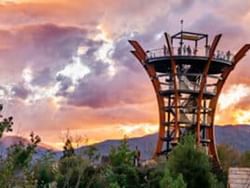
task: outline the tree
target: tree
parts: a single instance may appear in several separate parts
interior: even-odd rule
[[[24,143],[20,142],[17,144],[12,145],[8,150],[8,155],[7,160],[11,160],[15,167],[18,168],[27,167],[29,164],[31,160],[33,155],[36,151],[36,148],[38,144],[41,140],[39,136],[33,134],[35,133],[31,132],[30,137],[30,144],[29,142],[26,146]]]
[[[92,145],[88,146],[88,147],[84,152],[84,154],[88,156],[88,159],[92,162],[93,162],[99,159],[100,155],[97,150],[97,148],[93,145]]]
[[[89,165],[88,161],[85,160],[78,156],[74,155],[66,157],[65,157],[61,159],[60,160],[58,164],[57,186],[59,188],[71,188],[86,187],[88,186],[84,186],[85,181],[84,177],[85,178],[89,179],[87,180],[86,181],[89,181],[90,177],[85,177],[84,174],[85,170],[89,167]]]
[[[5,118],[1,121],[0,122],[0,138],[2,137],[4,132],[11,132],[12,130],[13,121],[13,117],[7,117],[9,118]],[[0,104],[0,112],[1,112],[3,108],[2,104]],[[0,118],[2,118],[2,116],[0,113]]]
[[[129,149],[129,147],[126,139],[123,139],[120,144],[117,148],[113,147],[112,147],[110,152],[109,155],[110,161],[112,166],[119,166],[122,162],[122,164],[133,165],[133,161],[135,153]]]
[[[3,121],[0,122],[0,138],[2,137],[4,132],[10,132],[12,131],[13,119],[14,118],[10,117],[8,118],[4,118]]]
[[[180,173],[177,177],[172,176],[168,168],[167,170],[166,168],[164,176],[160,182],[160,187],[163,188],[186,188],[187,186],[183,179],[183,177]]]
[[[241,155],[239,165],[242,167],[250,167],[250,151],[247,151],[245,152]]]
[[[62,158],[74,156],[75,155],[75,151],[73,146],[72,143],[71,139],[69,138],[67,138],[65,144],[63,148],[63,154]]]
[[[198,188],[202,187],[205,188],[218,187],[219,185],[215,176],[212,172],[210,163],[209,158],[202,149],[196,146],[195,140],[193,135],[186,135],[181,141],[173,150],[170,155],[166,165],[167,170],[165,172],[165,176],[168,181],[170,181],[171,177],[175,178],[179,177],[179,181],[174,183],[179,183],[179,184],[183,183],[181,176],[183,176],[183,179],[186,184],[188,188]],[[171,175],[167,174],[171,171]]]
[[[240,152],[235,149],[232,146],[228,145],[222,144],[217,146],[218,154],[218,156],[220,160],[222,167],[226,174],[228,171],[229,167],[234,167],[239,165],[240,159]]]
[[[46,152],[44,156],[40,159],[37,161],[32,170],[34,171],[34,178],[36,179],[37,183],[37,188],[47,188],[49,187],[51,183],[55,181],[56,171],[55,165],[55,160],[53,154],[50,152]]]
[[[145,181],[146,179],[146,184],[147,188],[158,188],[160,187],[160,183],[159,183],[163,177],[164,175],[164,168],[163,170],[162,166],[160,166],[155,169],[149,169],[148,176],[147,174]]]
[[[8,150],[7,157],[1,161],[0,175],[0,185],[8,187],[12,187],[26,185],[35,185],[35,182],[33,178],[33,172],[31,166],[32,157],[33,155],[36,151],[37,144],[41,141],[40,137],[32,132],[30,135],[30,141],[31,142],[26,145],[24,143],[20,142],[17,144],[12,145]]]
[[[139,180],[138,172],[136,167],[134,166],[133,161],[135,153],[129,149],[127,141],[124,139],[118,147],[119,148],[112,148],[110,153],[109,155],[110,163],[105,169],[105,176],[108,182],[109,187],[121,187],[132,188],[136,188],[140,187]]]

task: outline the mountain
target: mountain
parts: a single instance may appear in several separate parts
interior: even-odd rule
[[[4,137],[0,139],[0,154],[3,156],[5,156],[7,152],[7,148],[8,148],[12,145],[17,144],[21,142],[25,145],[27,145],[31,142],[27,139],[19,136],[4,136]],[[34,158],[38,158],[44,154],[46,152],[50,150],[51,151],[56,151],[52,147],[42,143],[39,143],[37,148],[36,153]]]
[[[249,150],[250,150],[250,125],[227,125],[225,126],[216,126],[215,130],[216,144],[225,144],[230,145],[234,148],[242,152]],[[142,154],[142,158],[145,159],[149,159],[152,155],[154,151],[155,145],[157,141],[157,134],[153,134],[137,138],[132,138],[128,139],[128,143],[131,149],[135,149],[136,145],[139,148]],[[115,146],[114,147],[118,146],[121,140],[109,140],[93,145],[97,148],[101,155],[108,155],[109,149],[110,151],[111,146]],[[82,152],[88,148],[88,146],[84,146],[80,148],[79,147],[78,152]]]
[[[216,143],[219,144],[226,144],[230,145],[241,152],[247,151],[250,150],[250,125],[236,125],[238,126],[232,125],[228,125],[226,126],[216,126],[215,132],[216,134]]]
[[[136,138],[132,138],[128,139],[128,142],[130,149],[134,150],[136,147],[137,145],[140,150],[142,154],[142,159],[147,159],[151,158],[154,151],[154,149],[157,139],[157,134],[151,134],[153,135],[148,135],[141,137]],[[101,155],[102,156],[107,156],[112,146],[113,147],[118,147],[121,142],[121,140],[107,140],[100,143],[95,144],[92,146],[95,146],[98,151]],[[77,149],[78,154],[79,153],[82,153],[90,147],[88,146],[84,146]]]
[[[215,130],[216,134],[216,144],[226,144],[230,145],[241,152],[245,151],[250,150],[250,125],[228,125],[224,126],[216,126]],[[142,154],[142,159],[149,159],[152,155],[154,151],[155,145],[157,141],[157,134],[148,135],[141,137],[128,139],[128,143],[130,147],[133,151],[137,145]],[[7,136],[0,139],[0,153],[6,153],[6,149],[11,145],[20,141],[26,144],[30,142],[28,140],[21,137],[13,136]],[[120,144],[121,140],[108,140],[95,144],[94,145],[102,156],[106,156],[109,152],[111,147],[116,147]],[[53,150],[53,148],[48,146],[44,144],[39,144],[37,151],[37,157],[41,156],[44,153],[48,150]],[[79,153],[84,153],[90,146],[84,146],[75,150]],[[57,159],[62,155],[62,151],[55,151],[54,149]]]

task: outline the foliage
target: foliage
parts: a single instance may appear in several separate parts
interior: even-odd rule
[[[106,168],[105,172],[105,176],[108,182],[110,188],[111,187],[121,187],[136,188],[140,186],[139,183],[139,179],[138,172],[136,168],[133,163],[133,161],[135,153],[129,149],[127,141],[124,139],[118,147],[119,148],[112,148],[110,154],[109,153],[110,163]]]
[[[246,167],[250,167],[250,151],[247,151],[243,153],[240,158],[239,166]]]
[[[212,174],[211,165],[208,156],[203,152],[201,148],[197,148],[195,145],[195,141],[194,136],[190,135],[186,135],[181,141],[181,143],[176,146],[173,150],[167,162],[166,169],[167,167],[166,173],[168,173],[168,170],[172,173],[165,175],[170,182],[171,177],[177,177],[182,175],[185,182],[188,188],[201,188],[199,187],[207,188],[216,187],[218,184],[216,177]],[[181,182],[181,176],[178,181]]]
[[[99,155],[97,153],[97,149],[93,147],[91,147],[87,150],[86,150],[84,154],[88,156],[88,159],[85,159],[81,156],[76,154],[75,150],[72,145],[71,139],[67,137],[67,139],[64,146],[63,155],[61,159],[59,160],[57,168],[57,178],[56,176],[57,187],[63,187],[67,188],[74,187],[74,188],[81,187],[103,187],[103,182],[104,182],[102,178],[100,168],[96,168],[90,163],[98,159]]]
[[[65,157],[60,160],[58,166],[57,186],[58,187],[77,187],[81,186],[84,171],[87,167],[88,166],[88,162],[82,159],[81,157],[72,155],[74,156]]]
[[[183,179],[183,177],[180,173],[177,177],[175,177],[170,173],[169,169],[166,169],[165,172],[164,176],[160,182],[160,187],[163,188],[186,188],[187,186]]]
[[[74,156],[75,155],[75,151],[73,146],[72,143],[71,139],[69,138],[67,138],[67,139],[64,146],[63,147],[63,154],[62,158]]]
[[[222,170],[217,173],[217,175],[218,179],[226,184],[227,183],[227,179],[228,171],[229,167],[234,167],[239,166],[240,161],[241,159],[241,155],[239,151],[235,150],[232,146],[223,144],[217,146],[218,155],[222,169]]]
[[[9,118],[5,118],[1,121],[0,122],[0,138],[2,137],[4,132],[11,132],[12,130],[13,121],[13,117],[7,117]],[[0,104],[0,111],[2,111],[3,107],[3,106],[4,105]],[[0,118],[4,118],[3,117],[0,113]]]
[[[33,131],[30,135],[30,144],[29,142],[26,146],[24,143],[20,142],[17,144],[12,145],[8,150],[8,155],[7,160],[11,161],[15,167],[19,168],[26,167],[30,164],[29,163],[31,160],[37,146],[37,145],[41,140],[39,136],[38,135],[34,135]]]
[[[146,166],[140,169],[140,178],[141,182],[140,183],[143,188],[159,188],[160,186],[160,182],[164,175],[164,171],[165,161],[163,162],[158,161],[157,166],[153,167],[148,167]]]
[[[224,145],[219,145],[217,146],[218,154],[223,170],[223,171],[220,175],[221,179],[225,182],[227,181],[227,176],[229,167],[250,167],[250,151],[247,151],[243,153],[241,153],[237,150],[232,147],[232,146],[222,144]]]
[[[13,117],[8,117],[10,118],[4,118],[3,121],[0,122],[0,138],[2,137],[4,132],[11,132],[12,130],[13,121]]]
[[[33,172],[30,167],[32,159],[32,157],[35,152],[37,145],[41,140],[39,136],[36,135],[35,136],[33,132],[30,135],[30,141],[31,142],[26,145],[24,143],[20,142],[17,144],[12,145],[8,150],[8,151],[6,159],[2,159],[1,162],[0,167],[1,165],[0,172],[1,176],[0,177],[0,184],[4,186],[8,186],[13,187],[20,185],[19,186],[25,183],[25,185],[34,185],[35,183],[33,176]]]
[[[134,155],[135,157],[135,152],[134,152],[130,150],[126,139],[125,139],[121,141],[120,145],[116,148],[115,147],[111,148],[111,151],[109,155],[110,162],[112,166],[118,166],[122,164],[120,163],[128,165],[133,165]]]
[[[239,165],[240,157],[240,153],[231,146],[222,144],[224,145],[218,145],[217,147],[219,159],[220,159],[222,167],[226,173],[228,171],[229,167],[234,167]]]
[[[88,146],[87,150],[83,153],[88,156],[89,161],[93,162],[98,160],[100,158],[100,154],[98,152],[97,148],[93,145],[89,146]]]
[[[51,152],[47,152],[42,158],[38,160],[34,166],[33,170],[34,172],[34,178],[36,179],[37,183],[37,188],[45,188],[49,187],[49,185],[55,181],[56,171],[55,165],[55,160],[53,155]]]

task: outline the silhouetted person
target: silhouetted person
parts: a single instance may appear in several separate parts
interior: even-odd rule
[[[221,53],[221,59],[225,60],[225,54],[222,50]]]
[[[220,59],[221,54],[219,50],[217,50],[217,53],[216,58],[219,59]]]
[[[231,53],[229,49],[226,54],[226,58],[229,62],[230,60]]]
[[[183,55],[186,55],[187,49],[186,45],[184,45],[183,48]]]
[[[181,47],[182,46],[178,47],[178,55],[181,55],[182,51]]]
[[[167,56],[168,54],[167,48],[165,44],[163,47],[163,50],[164,56]]]
[[[188,44],[187,50],[187,54],[190,56],[192,53],[191,48]]]

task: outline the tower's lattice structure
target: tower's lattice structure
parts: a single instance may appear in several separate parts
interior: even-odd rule
[[[219,95],[226,80],[231,72],[250,48],[250,44],[244,45],[235,55],[228,51],[224,52],[216,49],[222,34],[216,35],[210,46],[208,34],[181,31],[171,37],[168,33],[164,33],[166,41],[162,48],[158,49],[150,50],[145,51],[139,43],[133,39],[128,42],[133,46],[134,50],[131,51],[143,66],[151,80],[156,94],[159,112],[159,134],[156,148],[155,155],[168,155],[174,146],[179,142],[181,137],[188,132],[193,132],[196,136],[197,144],[203,146],[216,164],[219,164],[216,148],[215,140],[214,121],[216,107]],[[175,48],[176,44],[179,47]]]

